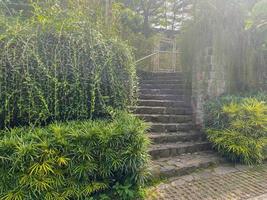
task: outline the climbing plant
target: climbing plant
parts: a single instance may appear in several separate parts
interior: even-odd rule
[[[81,12],[63,9],[56,4],[48,4],[48,6],[41,6],[37,4],[32,4],[33,14],[30,18],[22,20],[18,16],[16,19],[2,15],[0,19],[1,26],[0,31],[0,99],[1,106],[0,111],[0,128],[17,125],[34,124],[43,124],[55,120],[85,119],[104,115],[108,107],[119,108],[124,109],[134,101],[136,83],[134,62],[133,61],[131,51],[125,44],[118,39],[107,38],[102,36],[92,25],[85,14]]]

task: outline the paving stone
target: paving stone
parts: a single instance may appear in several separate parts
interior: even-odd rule
[[[262,195],[261,195],[257,197],[250,198],[249,200],[267,200],[267,193]]]
[[[186,183],[187,180],[182,179],[178,179],[178,180],[171,182],[170,185],[175,187],[183,184]],[[192,178],[193,178],[193,177],[192,176]],[[167,187],[167,186],[166,185],[166,187]]]
[[[267,200],[267,164],[257,167],[247,169],[245,166],[243,170],[239,170],[233,166],[232,167],[225,165],[218,167],[214,169],[207,169],[204,174],[200,172],[201,175],[193,175],[181,177],[177,179],[164,184],[159,188],[157,188],[158,193],[162,196],[160,199],[165,200],[174,199],[179,198],[177,199],[194,200],[192,199],[201,200]],[[211,176],[207,174],[209,170],[213,173]],[[157,200],[160,198],[155,198]]]
[[[251,169],[249,168],[253,168],[253,166],[249,166],[240,164],[236,164],[235,167],[237,169],[241,171]]]
[[[214,173],[209,170],[204,170],[200,172],[199,172],[192,173],[191,177],[192,176],[194,180],[198,180],[202,178],[208,178],[214,176]]]
[[[226,174],[230,172],[235,172],[239,171],[239,170],[231,166],[221,166],[215,169],[215,171],[216,174]]]

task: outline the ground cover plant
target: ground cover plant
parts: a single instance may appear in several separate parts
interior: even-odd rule
[[[88,121],[61,123],[52,124],[46,127],[33,129],[29,128],[18,128],[7,131],[2,131],[0,137],[0,199],[6,200],[13,199],[97,199],[99,198],[106,199],[112,198],[117,199],[135,199],[139,188],[144,183],[147,173],[147,165],[149,156],[147,152],[148,140],[146,134],[147,126],[141,120],[127,113],[120,112],[113,115],[111,120],[105,121]],[[100,197],[96,195],[101,193]]]
[[[131,50],[122,42],[118,39],[104,37],[90,22],[87,16],[83,12],[63,9],[55,3],[51,5],[41,6],[33,3],[31,7],[32,11],[32,15],[28,18],[0,15],[0,124],[0,128],[32,124],[46,124],[55,120],[64,120],[87,119],[105,115],[107,107],[125,109],[134,102],[136,83],[135,67],[132,57]]]
[[[266,97],[265,93],[260,93],[252,97],[230,96],[224,96],[211,101],[206,104],[205,119],[205,128],[209,139],[217,150],[226,157],[231,160],[237,162],[241,162],[247,164],[257,164],[262,163],[263,160],[267,158],[266,150],[267,144],[267,105],[265,101],[263,101]]]

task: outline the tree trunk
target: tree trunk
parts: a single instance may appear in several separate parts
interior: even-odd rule
[[[146,10],[144,13],[144,24],[143,31],[146,38],[149,36],[150,31],[149,22],[149,18],[148,13]]]

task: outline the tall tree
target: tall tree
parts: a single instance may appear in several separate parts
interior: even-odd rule
[[[175,30],[179,29],[182,21],[188,17],[187,13],[190,9],[191,1],[193,0],[121,0],[125,5],[133,10],[143,17],[143,32],[146,37],[150,35],[152,26],[154,28],[159,28],[171,30]]]
[[[164,6],[161,7],[159,12],[157,16],[154,17],[153,23],[155,27],[158,27],[163,28],[169,30],[179,30],[181,27],[182,23],[186,20],[191,18],[191,14],[192,2],[189,0],[165,0],[164,2]]]

